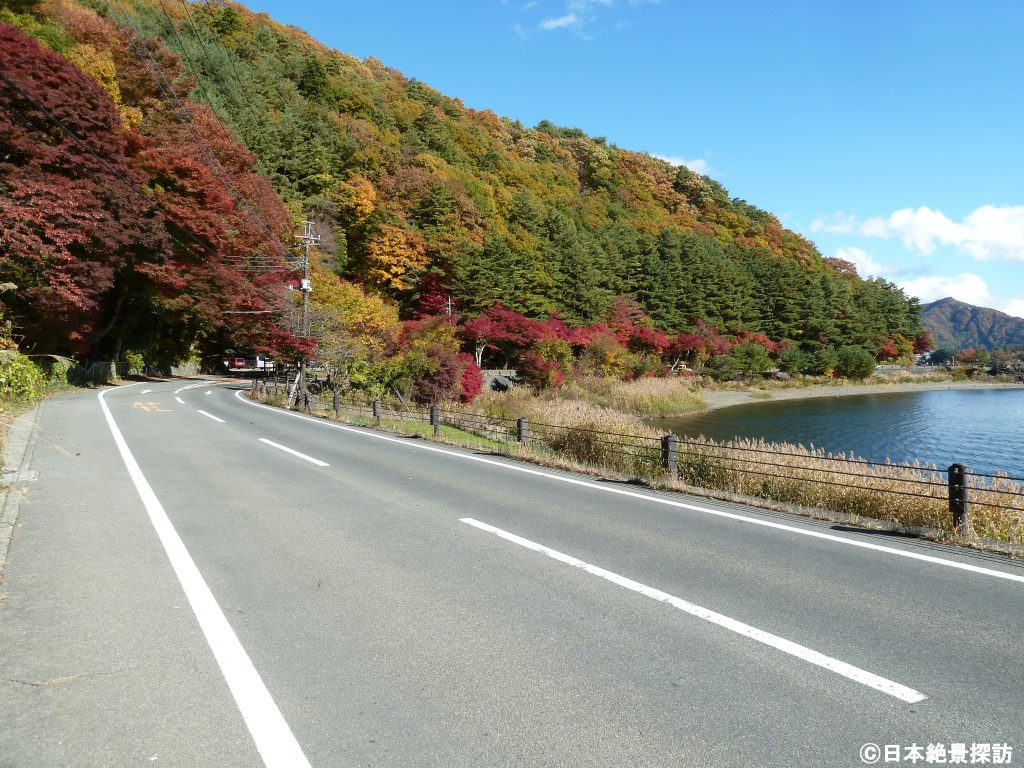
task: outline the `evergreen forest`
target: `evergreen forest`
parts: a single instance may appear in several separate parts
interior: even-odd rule
[[[845,373],[882,361],[905,359],[929,346],[918,301],[883,279],[861,279],[851,264],[821,255],[812,242],[783,227],[776,216],[732,195],[712,178],[546,120],[533,127],[465,104],[372,58],[361,61],[234,3],[167,0],[7,0],[0,12],[0,295],[7,346],[97,361],[139,355],[157,367],[236,352],[318,356],[353,386],[380,389],[401,384],[425,397],[467,395],[476,366],[515,366],[540,387],[580,373],[630,378],[686,366],[723,372],[780,368],[794,372]],[[297,233],[308,218],[321,238],[314,250],[310,329],[297,324]]]

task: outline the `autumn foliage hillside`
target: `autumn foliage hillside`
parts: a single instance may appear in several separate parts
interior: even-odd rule
[[[320,345],[358,378],[372,381],[400,350],[405,357],[420,343],[422,370],[465,370],[447,358],[460,346],[482,364],[514,364],[547,385],[580,369],[632,377],[731,354],[765,368],[789,354],[789,367],[799,371],[846,348],[874,358],[906,355],[923,343],[919,304],[886,280],[861,280],[851,265],[822,257],[812,243],[783,227],[775,216],[734,197],[712,178],[544,121],[532,128],[488,111],[476,111],[373,59],[360,61],[237,5],[144,0],[113,5],[92,0],[22,0],[20,9],[0,11],[5,27],[3,68],[55,111],[76,117],[76,128],[109,165],[101,164],[37,114],[27,123],[9,117],[26,108],[23,98],[3,83],[1,142],[18,158],[0,165],[4,215],[24,222],[22,231],[0,241],[4,273],[17,269],[18,303],[8,311],[45,326],[32,340],[91,354],[125,345],[162,344],[177,354],[183,345],[223,343],[222,328],[241,346],[259,327],[287,346],[285,325],[244,326],[220,313],[226,307],[272,307],[286,301],[246,266],[281,259],[291,225],[312,215],[323,237],[317,278],[324,298],[314,297]],[[346,302],[375,310],[378,337],[348,322],[340,308]],[[451,331],[398,325],[445,314],[452,309]],[[31,174],[52,150],[61,153],[60,173]],[[154,62],[139,60],[135,33],[154,51]],[[196,125],[183,125],[174,100],[186,102]],[[46,281],[36,286],[33,258],[46,263]],[[154,85],[152,65],[166,74],[167,87]],[[81,210],[51,203],[73,195]],[[196,150],[195,133],[205,138],[209,152]]]
[[[12,334],[28,351],[117,358],[130,349],[145,349],[153,363],[170,363],[189,356],[193,343],[221,331],[227,311],[265,311],[280,304],[280,291],[242,274],[237,267],[250,257],[284,262],[283,235],[289,224],[284,206],[265,179],[251,172],[252,157],[205,107],[190,105],[199,130],[206,131],[232,181],[231,188],[197,158],[182,127],[166,110],[144,70],[92,12],[69,6],[63,9],[60,26],[48,24],[50,49],[15,27],[0,23],[0,264],[3,282],[13,284],[3,295],[4,312]],[[231,329],[240,344],[289,348],[302,344],[278,323],[241,323]],[[115,64],[119,79],[103,83],[72,64],[77,61],[88,71],[104,61]],[[245,210],[230,196],[241,189],[252,210]],[[103,41],[103,56],[88,42],[75,43],[74,39]]]

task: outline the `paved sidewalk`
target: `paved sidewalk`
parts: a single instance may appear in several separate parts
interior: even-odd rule
[[[17,523],[22,503],[27,495],[30,482],[36,479],[37,471],[30,469],[31,459],[36,443],[36,432],[38,425],[39,407],[16,418],[9,429],[3,449],[3,483],[9,486],[8,490],[0,492],[0,599],[2,599],[3,576],[10,542]]]
[[[117,453],[93,390],[50,398],[33,415],[22,418],[5,447],[5,459],[19,489],[5,499],[0,547],[7,549],[0,617],[0,768],[49,768],[53,766],[252,766],[262,764]]]

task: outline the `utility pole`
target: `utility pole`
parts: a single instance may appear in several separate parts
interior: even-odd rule
[[[305,220],[303,224],[303,234],[292,236],[302,242],[302,261],[301,265],[303,273],[300,286],[303,295],[299,334],[301,338],[308,339],[310,334],[309,311],[309,297],[311,289],[309,252],[311,245],[320,245],[320,236],[314,234],[313,221]],[[296,404],[304,403],[308,391],[306,371],[307,361],[305,355],[300,355],[299,361],[299,374],[296,380],[296,389],[295,400]]]

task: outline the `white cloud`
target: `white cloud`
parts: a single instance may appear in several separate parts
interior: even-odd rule
[[[570,13],[559,17],[551,18],[542,21],[539,25],[540,29],[547,30],[553,30],[562,29],[579,24],[579,17],[574,13]]]
[[[711,171],[711,167],[707,160],[699,158],[695,159],[687,159],[681,156],[652,154],[652,157],[662,160],[674,166],[685,166],[696,173],[703,175],[709,175]]]
[[[811,232],[824,231],[840,234],[859,234],[866,237],[890,239],[898,239],[909,250],[929,256],[942,246],[951,246],[962,254],[978,260],[997,259],[1024,261],[1024,206],[1003,206],[985,205],[968,214],[959,222],[954,221],[940,211],[926,207],[900,209],[885,217],[873,217],[862,221],[852,215],[841,212],[817,219],[810,226]]]
[[[1018,298],[1005,302],[999,307],[1000,311],[1015,317],[1024,318],[1024,298]]]
[[[871,277],[880,276],[884,273],[892,271],[891,268],[879,262],[866,252],[860,248],[853,247],[849,248],[839,248],[835,254],[835,258],[851,262],[856,267],[858,275],[864,278]]]
[[[939,211],[934,211],[926,207],[921,207],[915,210],[907,208],[896,211],[886,218],[876,217],[867,220],[860,227],[860,233],[868,237],[890,238],[897,237],[910,250],[927,255],[932,254],[939,245],[955,245],[965,242],[969,236],[963,226],[955,223]]]
[[[839,234],[851,234],[858,227],[858,220],[854,215],[845,213],[841,211],[824,217],[820,217],[811,222],[809,229],[812,232],[824,231]]]
[[[649,4],[657,4],[661,0],[627,0],[623,2],[619,0],[566,0],[565,5],[565,14],[544,19],[536,27],[541,30],[548,31],[571,29],[576,34],[587,39],[584,29],[598,20],[599,13],[617,7],[627,6],[631,8]],[[615,29],[621,29],[628,25],[620,20],[611,25]],[[523,6],[524,10],[535,7],[536,3],[528,2]]]
[[[924,304],[946,297],[951,297],[973,305],[991,307],[997,303],[984,279],[974,273],[964,273],[953,276],[933,276],[904,281],[899,284],[907,295],[918,297]]]
[[[975,259],[1000,258],[1024,262],[1024,206],[1006,206],[1000,207],[988,205],[977,209],[964,219],[963,224],[971,236],[962,244],[963,250]]]

